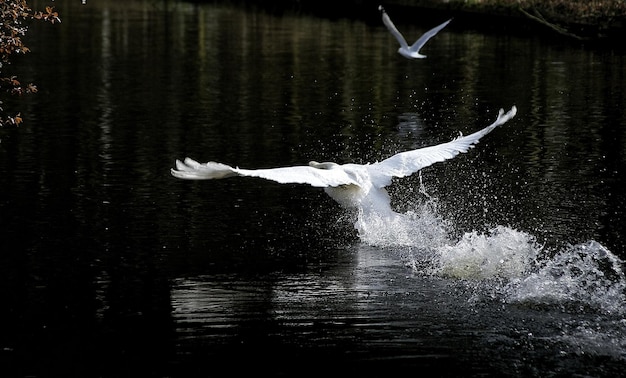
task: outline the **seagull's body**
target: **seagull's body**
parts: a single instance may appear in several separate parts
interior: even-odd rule
[[[338,164],[331,162],[320,163],[313,161],[306,166],[298,166],[263,169],[242,169],[215,162],[200,163],[189,158],[182,161],[176,159],[176,168],[171,170],[171,174],[178,178],[190,180],[200,180],[219,179],[236,176],[256,177],[283,183],[307,184],[316,187],[323,187],[326,193],[343,207],[357,209],[361,215],[375,214],[382,216],[397,214],[391,209],[389,196],[385,187],[391,184],[393,177],[403,178],[437,162],[441,162],[466,152],[471,148],[485,135],[515,116],[517,109],[513,107],[506,113],[501,109],[495,122],[487,127],[470,135],[459,137],[449,142],[396,154],[380,162],[368,164]]]
[[[409,59],[425,58],[425,55],[420,54],[420,49],[424,46],[427,41],[435,35],[448,24],[452,20],[448,20],[423,34],[416,42],[409,46],[402,34],[397,29],[382,6],[378,6],[382,16],[382,20],[384,24],[398,41],[400,45],[398,53]]]

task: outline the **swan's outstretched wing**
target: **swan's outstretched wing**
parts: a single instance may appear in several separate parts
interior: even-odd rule
[[[425,33],[414,43],[410,46],[409,50],[413,52],[419,52],[420,49],[425,45],[427,41],[435,35],[442,29],[446,26],[447,26],[451,19],[431,29]]]
[[[389,185],[392,177],[406,177],[432,164],[450,159],[461,153],[465,153],[477,143],[484,136],[498,126],[503,124],[515,116],[517,110],[514,105],[506,114],[501,108],[495,122],[489,126],[472,134],[462,137],[457,138],[449,142],[420,149],[403,152],[395,155],[380,162],[371,164],[366,166],[369,172],[375,186],[382,187]]]
[[[402,35],[397,29],[391,20],[382,6],[379,6],[379,10],[381,11],[382,15],[382,20],[384,24],[392,34],[398,41],[400,43],[401,47],[408,49],[409,48],[408,44],[405,39]]]
[[[236,176],[241,176],[256,177],[274,181],[281,183],[289,183],[308,184],[315,187],[331,187],[350,184],[359,185],[353,179],[349,177],[339,164],[332,168],[328,168],[324,169],[311,166],[296,166],[254,170],[234,168],[225,164],[213,162],[208,162],[203,164],[187,157],[184,161],[176,160],[176,169],[171,169],[171,174],[178,178],[190,180],[201,180],[218,179]]]

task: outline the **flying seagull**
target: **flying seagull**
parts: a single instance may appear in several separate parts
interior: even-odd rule
[[[392,183],[392,177],[403,178],[433,164],[450,159],[461,153],[467,152],[484,136],[498,126],[503,124],[515,116],[517,110],[514,105],[506,114],[501,108],[495,122],[485,128],[467,136],[460,136],[446,143],[399,153],[379,162],[364,164],[339,164],[331,162],[318,162],[312,161],[306,166],[297,166],[262,169],[243,169],[216,162],[201,163],[186,157],[184,161],[176,160],[176,168],[171,170],[171,174],[178,178],[189,180],[198,180],[221,179],[236,176],[256,177],[274,181],[284,184],[288,183],[305,184],[323,188],[328,195],[344,207],[356,209],[362,214],[375,214],[383,216],[397,214],[391,208],[389,195],[384,188]]]
[[[419,50],[425,45],[427,41],[435,35],[449,23],[451,19],[428,31],[419,38],[416,42],[409,46],[401,33],[397,29],[390,19],[382,5],[378,7],[382,14],[382,21],[392,34],[399,42],[401,47],[398,49],[398,53],[405,57],[410,59],[425,58],[426,56],[419,53]]]

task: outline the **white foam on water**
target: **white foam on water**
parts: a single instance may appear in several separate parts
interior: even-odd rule
[[[560,336],[555,336],[554,341],[561,342],[570,346],[574,353],[578,355],[585,355],[608,356],[615,359],[626,360],[626,326],[626,318],[616,322],[603,322],[589,321],[575,322],[571,324],[563,324],[563,331]]]
[[[466,233],[456,244],[440,246],[437,251],[437,258],[432,268],[431,272],[441,276],[463,279],[485,279],[497,277],[504,278],[521,277],[531,269],[542,249],[531,235],[503,226],[497,226],[487,233],[471,232]]]
[[[396,213],[383,215],[374,213],[366,214],[360,214],[355,224],[360,240],[368,245],[380,247],[415,247],[421,249],[432,249],[449,242],[449,224],[438,214],[436,202],[432,201],[421,205],[415,210],[408,211],[402,214]]]
[[[486,232],[468,231],[458,241],[451,238],[452,225],[439,214],[435,199],[430,199],[412,211],[395,216],[376,216],[360,217],[356,224],[362,242],[377,247],[398,249],[407,265],[419,273],[456,280],[475,281],[487,281],[491,298],[497,295],[502,302],[533,307],[557,307],[562,310],[578,312],[593,311],[615,314],[626,314],[626,279],[622,260],[595,240],[569,246],[557,251],[547,251],[531,234],[505,226],[497,226]]]
[[[616,256],[598,242],[592,240],[586,243],[566,247],[552,256],[545,257],[541,262],[537,270],[517,280],[512,280],[509,284],[508,301],[520,303],[539,303],[549,305],[557,305],[565,308],[569,307],[574,310],[596,309],[606,313],[621,314],[626,313],[626,279],[623,269],[623,261]]]

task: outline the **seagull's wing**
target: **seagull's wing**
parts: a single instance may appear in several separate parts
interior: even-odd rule
[[[400,43],[401,47],[409,49],[408,48],[408,44],[403,36],[397,29],[393,23],[390,19],[385,10],[381,7],[379,9],[381,10],[382,16],[382,20],[384,24],[392,34],[398,41]]]
[[[419,52],[420,49],[425,45],[427,41],[435,35],[442,29],[446,26],[447,26],[451,19],[431,29],[425,33],[414,43],[410,46],[409,50],[413,52]]]
[[[178,178],[190,180],[201,180],[218,179],[236,176],[256,177],[274,181],[281,183],[289,183],[308,184],[315,187],[332,187],[351,184],[358,185],[358,183],[348,176],[344,170],[338,164],[335,168],[329,169],[322,169],[309,166],[297,166],[255,170],[234,168],[225,164],[213,162],[201,163],[187,157],[184,161],[176,160],[176,169],[171,169],[171,174]]]
[[[501,108],[495,122],[489,126],[472,134],[462,137],[457,138],[449,142],[420,149],[403,152],[395,155],[380,162],[371,164],[366,166],[375,186],[381,187],[389,185],[392,177],[406,177],[432,164],[450,159],[456,156],[460,153],[464,153],[475,146],[481,138],[498,126],[503,124],[515,116],[517,110],[514,105],[506,114]]]

